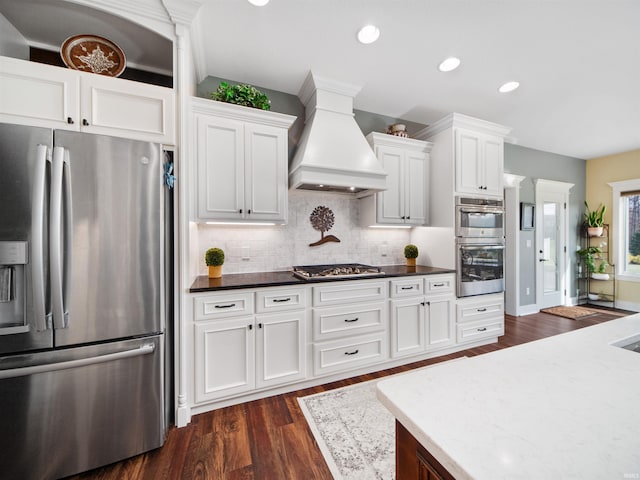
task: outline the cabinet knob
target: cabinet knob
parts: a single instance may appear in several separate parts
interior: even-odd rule
[[[262,329],[263,328],[263,324],[262,323],[258,323],[258,328]]]
[[[82,121],[82,125],[85,126],[89,126],[89,121],[88,123],[87,119],[83,119]]]
[[[253,325],[251,324],[249,324],[248,327],[249,330],[252,330],[253,329]]]
[[[407,216],[406,219],[409,220],[410,218],[410,216]]]
[[[247,213],[250,214],[251,214],[251,209],[248,209]]]
[[[243,213],[243,209],[239,209],[239,213],[242,214]]]
[[[71,125],[74,124],[74,119],[73,121],[72,117],[68,117],[67,119],[67,123]]]
[[[400,216],[402,217],[400,218],[404,220],[405,218],[405,216]]]

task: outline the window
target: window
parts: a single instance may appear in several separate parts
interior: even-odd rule
[[[640,179],[609,183],[613,189],[613,211],[615,238],[615,255],[617,270],[621,279],[635,281],[640,281]]]

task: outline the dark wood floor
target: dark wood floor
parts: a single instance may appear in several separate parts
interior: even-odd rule
[[[467,350],[403,366],[324,385],[221,409],[195,416],[187,427],[170,429],[166,443],[162,448],[124,461],[70,478],[77,480],[101,479],[112,480],[210,479],[215,480],[298,480],[333,479],[327,467],[298,405],[297,397],[303,396],[420,367],[463,356],[473,356],[524,343],[618,318],[618,315],[604,313],[587,317],[582,320],[573,320],[541,313],[520,317],[505,316],[505,334],[497,343]]]

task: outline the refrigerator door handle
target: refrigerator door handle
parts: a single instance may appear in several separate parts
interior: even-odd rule
[[[108,362],[128,358],[150,354],[155,351],[155,343],[149,343],[143,344],[134,349],[92,357],[66,361],[55,363],[16,368],[4,370],[0,370],[0,379],[13,378],[67,369],[80,367]]]
[[[70,245],[72,240],[71,215],[71,191],[69,173],[68,150],[61,147],[54,147],[51,179],[50,232],[51,297],[54,329],[68,328],[69,316],[67,309],[68,301],[69,276],[71,264],[71,248],[64,248]],[[65,209],[64,216],[62,212],[64,198]],[[61,229],[65,226],[64,233]],[[62,263],[64,258],[64,267]]]
[[[31,229],[32,235],[30,257],[33,292],[33,304],[34,320],[36,331],[44,331],[51,327],[51,314],[47,312],[45,291],[44,242],[45,191],[47,163],[50,159],[48,157],[49,151],[47,145],[38,145],[36,153],[37,157],[32,202],[32,222]]]

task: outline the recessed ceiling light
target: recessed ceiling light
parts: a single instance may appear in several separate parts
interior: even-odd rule
[[[498,91],[501,93],[507,93],[511,92],[515,90],[520,86],[519,82],[515,81],[511,81],[506,83],[499,87]]]
[[[444,72],[448,72],[458,68],[461,62],[459,58],[453,57],[449,57],[440,63],[439,67],[438,67],[440,71]]]
[[[260,6],[265,6],[269,1],[270,0],[248,0],[252,5],[262,7]]]
[[[370,44],[376,41],[380,37],[380,32],[379,28],[374,25],[367,25],[363,27],[358,31],[357,37],[360,42],[364,44]]]

